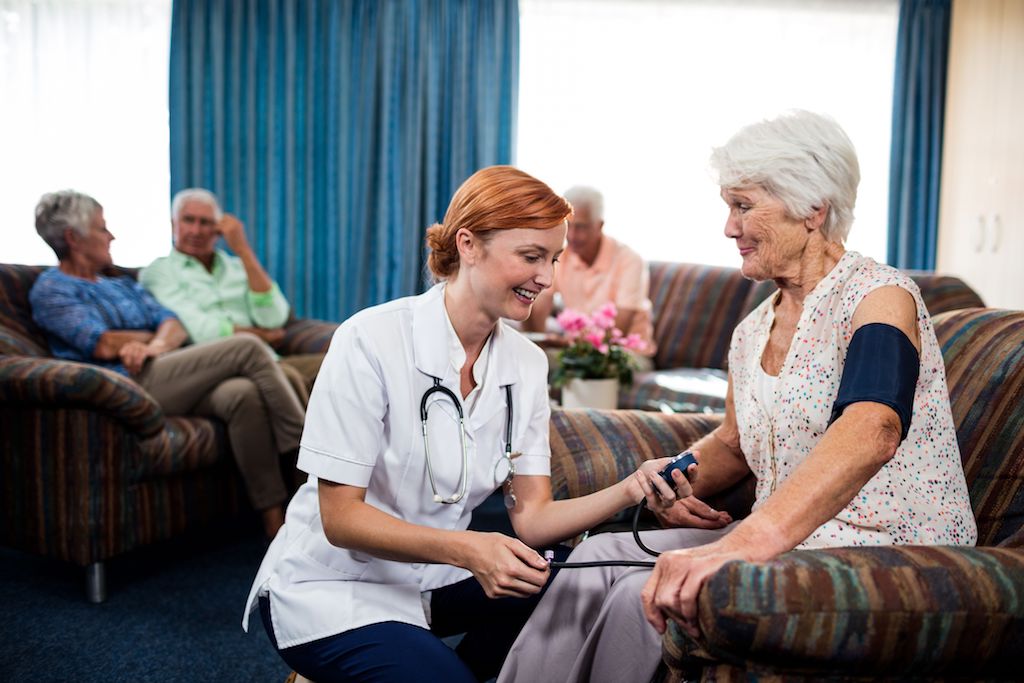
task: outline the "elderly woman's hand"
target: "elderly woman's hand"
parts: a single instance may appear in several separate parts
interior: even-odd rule
[[[695,637],[699,635],[697,616],[697,598],[705,580],[727,562],[734,560],[753,560],[753,553],[733,539],[734,535],[730,534],[718,541],[704,546],[681,550],[669,551],[661,554],[649,579],[641,592],[641,599],[646,618],[660,634],[664,633],[669,619],[675,620],[689,636]]]
[[[663,527],[670,528],[683,527],[688,528],[717,529],[725,527],[734,520],[728,512],[716,510],[706,503],[692,495],[678,500],[671,507],[654,509],[654,513]]]
[[[131,375],[138,375],[143,369],[145,362],[148,358],[157,356],[169,350],[168,345],[161,339],[155,338],[146,343],[139,341],[129,341],[119,349],[118,355],[121,362]]]

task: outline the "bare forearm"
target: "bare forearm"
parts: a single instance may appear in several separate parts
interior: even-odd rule
[[[150,343],[152,345],[159,344],[163,346],[163,350],[172,350],[180,347],[188,338],[187,332],[178,320],[172,319],[167,319],[158,328]]]
[[[362,501],[351,500],[337,505],[331,516],[336,523],[324,522],[325,532],[329,541],[335,546],[368,553],[377,557],[395,561],[437,563],[465,566],[467,536],[475,532],[443,530],[409,523],[388,514]]]
[[[111,360],[117,358],[121,349],[125,344],[135,341],[147,344],[155,337],[153,332],[142,330],[108,330],[102,334],[93,352],[94,357],[101,360]]]
[[[246,273],[249,289],[254,292],[261,293],[269,291],[273,287],[273,282],[256,257],[251,248],[246,248],[237,254],[241,260]]]
[[[628,333],[632,326],[634,318],[637,313],[637,309],[621,309],[617,312],[615,326],[624,333]]]
[[[819,527],[842,511],[857,494],[893,455],[899,443],[898,421],[894,433],[891,424],[876,419],[879,406],[868,407],[859,414],[852,409],[865,404],[856,404],[832,425],[808,457],[778,488],[758,510],[740,524],[734,532],[748,539],[766,559],[796,547]]]
[[[550,498],[550,480],[546,477],[529,478],[539,480],[527,483],[518,478],[515,486],[524,489],[534,486],[547,486],[547,495],[533,495],[526,489],[520,497],[523,501],[512,516],[513,525],[519,538],[532,548],[543,548],[572,537],[602,522],[625,508],[638,503],[641,498],[630,495],[627,479],[592,494],[577,498],[555,501]]]
[[[695,497],[704,499],[724,490],[742,480],[750,471],[741,451],[728,445],[719,433],[722,428],[718,428],[693,444],[689,450],[698,450],[700,457],[697,479],[692,484]]]

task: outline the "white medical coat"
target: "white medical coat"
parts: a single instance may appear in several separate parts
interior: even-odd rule
[[[391,561],[330,545],[325,536],[320,516],[317,479],[367,488],[365,502],[407,522],[443,529],[466,529],[472,512],[503,480],[497,467],[505,449],[506,415],[505,385],[511,385],[513,405],[512,449],[523,453],[514,460],[517,474],[550,475],[549,421],[550,411],[546,382],[547,362],[542,350],[500,321],[492,336],[486,372],[473,413],[467,417],[466,434],[470,465],[467,495],[457,504],[435,504],[427,473],[419,411],[421,398],[436,377],[458,397],[461,382],[449,359],[443,283],[418,296],[405,298],[364,310],[346,321],[335,333],[310,398],[297,466],[311,475],[287,507],[286,522],[267,551],[246,602],[243,628],[248,631],[248,619],[260,594],[268,594],[277,646],[286,648],[370,624],[392,620],[427,627],[420,594],[467,578],[470,572],[453,566]],[[462,460],[456,411],[450,400],[435,392],[428,401],[431,462],[439,495],[446,496],[458,491]]]

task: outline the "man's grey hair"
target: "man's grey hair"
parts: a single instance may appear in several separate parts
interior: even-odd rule
[[[600,221],[604,220],[604,203],[602,193],[595,188],[588,186],[573,186],[564,193],[564,198],[570,202],[575,210],[582,206],[588,207],[594,219]]]
[[[84,238],[88,233],[90,225],[95,213],[103,207],[91,196],[72,190],[64,190],[43,194],[35,207],[35,224],[37,232],[54,251],[60,262],[69,257],[70,249],[64,236],[65,230],[71,229]]]
[[[223,213],[216,196],[208,190],[201,188],[188,188],[182,190],[175,194],[172,200],[171,211],[172,222],[177,220],[185,203],[191,201],[197,201],[205,203],[211,206],[214,210],[214,219],[219,222],[221,220]]]
[[[801,219],[809,217],[817,209],[827,205],[828,211],[821,229],[823,236],[829,241],[841,243],[846,239],[854,218],[853,212],[860,178],[859,166],[854,146],[842,128],[831,117],[802,110],[794,110],[772,119],[748,125],[735,134],[724,146],[714,149],[711,156],[711,168],[717,173],[718,183],[724,190],[757,185],[782,202],[791,217]]]

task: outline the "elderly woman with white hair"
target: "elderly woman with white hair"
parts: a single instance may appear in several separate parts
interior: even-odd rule
[[[55,357],[99,365],[133,379],[145,389],[169,415],[197,414],[216,417],[226,422],[230,444],[253,507],[261,512],[266,534],[272,538],[284,521],[284,505],[289,492],[280,467],[297,452],[305,411],[269,348],[253,335],[238,335],[231,338],[183,347],[189,336],[172,311],[162,306],[130,276],[111,276],[110,243],[115,239],[107,228],[102,206],[88,195],[70,190],[44,194],[36,208],[36,230],[54,251],[60,264],[40,274],[29,294],[34,320],[44,331]]]
[[[711,157],[728,211],[724,234],[737,244],[745,278],[774,281],[779,289],[740,323],[732,336],[726,413],[722,425],[691,447],[699,464],[690,466],[690,479],[675,475],[678,498],[670,508],[656,512],[666,529],[642,533],[645,544],[663,550],[653,569],[608,567],[560,572],[512,648],[498,681],[647,681],[655,673],[667,620],[676,620],[689,635],[698,635],[697,597],[704,580],[728,561],[764,562],[795,548],[903,544],[973,545],[977,535],[951,415],[942,357],[929,316],[915,283],[902,273],[842,246],[852,223],[860,168],[851,141],[833,119],[801,110],[743,128]],[[583,542],[570,561],[649,559],[628,534],[602,534]],[[737,523],[701,501],[752,474],[758,479],[752,514]]]

